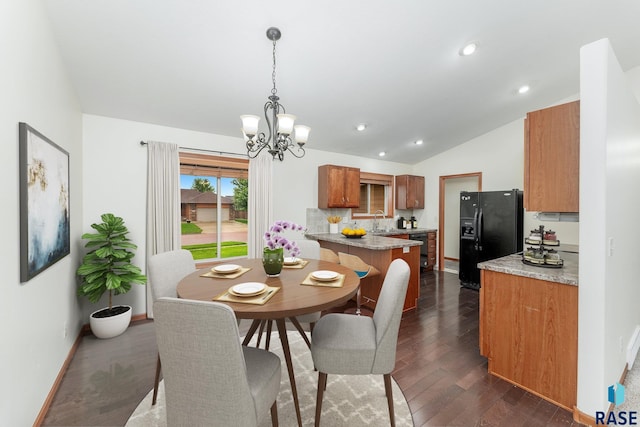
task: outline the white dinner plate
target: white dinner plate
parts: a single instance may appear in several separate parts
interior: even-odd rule
[[[236,272],[242,267],[240,265],[232,264],[221,264],[223,265],[214,266],[212,269],[213,272],[221,274],[228,274]]]
[[[293,257],[285,257],[284,260],[284,265],[294,265],[298,264],[301,260],[299,258]]]
[[[258,295],[264,292],[268,288],[264,283],[254,282],[247,282],[232,286],[229,290],[230,293],[237,296],[245,296],[245,297]]]
[[[312,278],[319,281],[332,281],[338,278],[338,273],[333,271],[325,270],[321,270],[317,271],[314,271],[311,275]]]

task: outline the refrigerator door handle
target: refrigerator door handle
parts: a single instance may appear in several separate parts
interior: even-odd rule
[[[476,222],[477,232],[476,231],[477,238],[478,250],[482,251],[482,237],[483,217],[483,211],[480,207],[477,223]]]
[[[476,251],[478,248],[478,217],[479,211],[478,213],[478,208],[475,208],[473,220],[473,228],[474,244]]]

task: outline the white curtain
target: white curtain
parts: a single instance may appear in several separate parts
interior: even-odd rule
[[[273,161],[272,156],[265,152],[257,156],[256,158],[249,161],[249,175],[248,180],[249,190],[248,213],[249,232],[248,239],[248,258],[261,258],[264,245],[263,235],[268,229],[272,222],[273,213],[272,198],[272,179]]]
[[[178,148],[177,144],[157,142],[147,142],[148,151],[147,162],[147,236],[146,249],[147,261],[152,255],[180,248],[180,168]],[[153,300],[151,294],[151,287],[148,283],[146,287],[147,305],[147,317],[153,317]]]

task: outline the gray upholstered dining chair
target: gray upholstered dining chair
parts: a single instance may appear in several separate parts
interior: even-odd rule
[[[181,279],[196,270],[196,266],[190,251],[181,249],[157,254],[150,257],[147,268],[148,277],[153,301],[163,297],[176,297],[176,286]],[[160,354],[158,353],[155,378],[154,383],[154,391],[152,401],[152,405],[156,404],[161,368]]]
[[[327,314],[317,322],[312,337],[311,353],[315,368],[319,371],[315,421],[315,425],[319,426],[322,407],[322,401],[328,374],[353,375],[382,374],[384,378],[385,389],[389,409],[391,426],[395,426],[395,420],[391,384],[391,373],[395,366],[397,339],[410,273],[409,265],[403,259],[396,259],[390,264],[382,286],[379,299],[372,317],[338,313]]]
[[[158,346],[163,362],[167,426],[202,426],[206,425],[235,426],[257,426],[266,418],[270,407],[272,426],[278,426],[276,399],[279,391],[281,378],[281,363],[279,357],[270,352],[241,345],[235,315],[230,307],[222,303],[172,298],[162,298],[154,303],[155,323]]]

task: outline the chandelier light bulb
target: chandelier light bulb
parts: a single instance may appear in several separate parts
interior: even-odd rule
[[[278,129],[278,133],[286,135],[290,135],[292,133],[296,116],[288,114],[277,114]]]
[[[240,117],[242,121],[242,127],[243,131],[250,139],[257,134],[258,130],[258,124],[260,120],[260,116],[250,115],[241,115]]]
[[[296,125],[295,127],[294,125],[295,135],[295,141],[299,144],[304,144],[307,142],[310,131],[310,127],[302,125]]]

